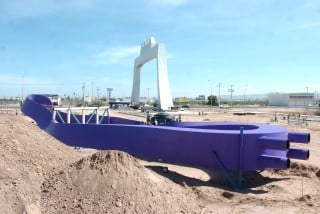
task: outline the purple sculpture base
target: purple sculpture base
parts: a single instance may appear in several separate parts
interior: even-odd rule
[[[105,117],[100,124],[77,124],[74,118],[68,124],[64,123],[60,120],[54,122],[52,113],[53,107],[48,98],[40,95],[29,95],[26,99],[23,106],[22,111],[36,121],[39,127],[67,145],[78,147],[92,148],[102,150],[120,150],[142,159],[155,160],[161,159],[165,162],[202,168],[221,169],[232,171],[246,171],[272,169],[287,169],[290,165],[290,158],[301,159],[309,159],[309,151],[305,149],[290,149],[290,143],[294,141],[301,143],[308,143],[310,140],[310,134],[306,133],[288,133],[288,130],[280,126],[265,124],[242,123],[228,122],[175,122],[167,124],[164,126],[155,126],[145,125],[138,121],[125,119],[116,117]],[[67,114],[62,114],[62,118],[66,121]]]

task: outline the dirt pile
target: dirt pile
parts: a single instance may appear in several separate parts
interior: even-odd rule
[[[101,151],[88,157],[81,159],[68,167],[49,177],[42,185],[42,208],[45,213],[181,213],[201,212],[201,208],[196,200],[190,201],[190,199],[197,196],[192,191],[181,186],[170,182],[140,165],[136,159],[126,153],[118,151]]]
[[[274,173],[279,174],[284,176],[293,175],[301,177],[311,178],[315,176],[320,177],[320,171],[318,167],[313,165],[307,165],[303,163],[293,162],[288,170],[273,170]]]
[[[38,128],[34,122],[26,117],[19,115],[17,116],[0,114],[0,202],[0,209],[1,213],[40,213],[41,185],[44,175],[53,170],[64,167],[83,156],[78,154],[71,148],[66,146]]]

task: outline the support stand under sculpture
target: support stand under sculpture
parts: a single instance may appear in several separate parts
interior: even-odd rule
[[[160,43],[156,43],[155,39],[152,37],[142,44],[140,51],[140,56],[135,59],[134,69],[133,86],[132,93],[131,102],[135,104],[140,104],[140,77],[141,67],[145,64],[153,59],[157,59],[157,74],[158,96],[158,101],[161,109],[165,110],[169,110],[173,107],[173,103],[170,89],[169,84],[167,66],[166,52],[164,44]]]

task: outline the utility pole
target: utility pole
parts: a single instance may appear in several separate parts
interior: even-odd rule
[[[150,88],[147,88],[148,94],[148,105],[150,101],[149,97],[149,94]]]
[[[99,98],[100,88],[98,87],[96,88],[97,94],[97,99],[99,103]]]
[[[309,86],[306,86],[307,92],[307,97],[308,95]],[[305,101],[307,99],[304,99],[304,105],[306,106],[307,105]]]
[[[232,84],[230,87],[231,88],[227,90],[230,92],[230,110],[232,107],[232,95],[234,91],[233,86]]]
[[[93,98],[93,94],[94,94],[93,90],[94,84],[92,80],[91,82],[91,101],[92,103],[94,99]]]
[[[218,91],[219,98],[218,103],[219,105],[219,109],[221,104],[220,101],[221,103],[220,93],[221,83],[218,84],[219,92]]]
[[[24,74],[22,75],[21,84],[21,102],[23,102],[24,98]]]
[[[210,96],[211,108],[212,106],[212,99],[213,101],[212,92],[212,87],[211,80],[209,80],[210,88]]]
[[[83,82],[82,87],[82,106],[85,106],[85,82]]]
[[[246,83],[244,90],[244,94],[243,101],[245,104],[246,96],[247,84]]]
[[[110,102],[111,96],[112,90],[113,92],[113,88],[107,88],[108,96],[108,102]]]

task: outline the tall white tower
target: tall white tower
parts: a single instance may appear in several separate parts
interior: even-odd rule
[[[135,60],[134,68],[133,85],[132,93],[131,102],[135,104],[140,104],[140,74],[142,66],[153,59],[157,58],[157,76],[158,96],[158,100],[160,107],[164,110],[168,110],[173,107],[173,103],[170,89],[169,84],[167,67],[167,63],[165,45],[162,43],[156,43],[155,38],[151,37],[141,45],[140,54]]]

